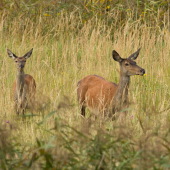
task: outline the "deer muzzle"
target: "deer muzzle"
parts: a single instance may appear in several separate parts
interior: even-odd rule
[[[24,68],[24,65],[22,64],[18,67],[23,68]]]
[[[145,74],[145,70],[144,69],[140,69],[141,76],[142,75],[144,75]]]

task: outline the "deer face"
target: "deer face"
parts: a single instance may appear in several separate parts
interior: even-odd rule
[[[145,70],[138,66],[135,61],[134,61],[130,59],[123,59],[122,63],[120,64],[121,66],[121,70],[123,73],[124,74],[128,76],[137,75],[141,75],[145,74]]]
[[[113,51],[113,59],[118,62],[119,62],[121,71],[121,74],[124,74],[126,76],[139,75],[143,75],[145,74],[145,70],[137,65],[135,61],[132,60],[134,60],[138,57],[140,50],[140,49],[138,50],[126,59],[121,58],[117,52],[115,51]]]
[[[17,68],[18,71],[23,71],[25,66],[26,60],[31,56],[33,49],[32,49],[22,57],[18,57],[14,54],[8,49],[7,48],[7,52],[10,58],[11,58],[15,61]]]
[[[13,60],[15,61],[17,68],[17,70],[23,70],[26,62],[26,59],[22,57],[18,57]]]

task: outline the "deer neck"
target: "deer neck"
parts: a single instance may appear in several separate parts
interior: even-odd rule
[[[19,97],[21,97],[23,93],[24,89],[25,81],[25,77],[24,70],[19,70],[17,71],[16,84],[16,88],[18,96]]]
[[[122,108],[122,105],[127,104],[128,104],[128,92],[130,80],[130,76],[125,75],[121,74],[120,75],[120,79],[119,83],[118,88],[114,97],[113,103],[114,107],[115,110],[118,111]]]

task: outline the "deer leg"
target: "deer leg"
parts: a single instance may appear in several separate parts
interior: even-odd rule
[[[19,110],[17,106],[16,109],[16,114],[19,115]]]
[[[17,103],[16,102],[14,107],[15,107],[16,114],[19,115],[19,108]]]
[[[81,108],[81,115],[85,117],[85,108],[87,107],[83,106]]]
[[[21,110],[22,115],[24,115],[25,111],[25,109],[23,107]]]

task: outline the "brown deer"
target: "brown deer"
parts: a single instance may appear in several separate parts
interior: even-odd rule
[[[114,60],[118,62],[119,62],[120,68],[120,80],[118,85],[112,82],[109,82],[102,77],[95,75],[90,75],[86,77],[85,77],[78,82],[78,87],[77,91],[78,99],[81,109],[81,115],[85,116],[85,109],[87,106],[90,110],[90,111],[96,114],[97,113],[109,113],[109,114],[113,113],[118,112],[124,107],[128,107],[128,92],[130,80],[130,76],[135,75],[143,75],[145,74],[145,70],[137,65],[135,61],[132,60],[134,60],[138,57],[140,50],[139,48],[138,50],[127,58],[125,59],[120,57],[120,55],[114,50],[113,49],[112,55]]]
[[[12,95],[13,99],[15,102],[15,109],[17,114],[19,115],[20,113],[24,114],[26,108],[27,108],[33,104],[35,97],[36,84],[34,78],[30,75],[24,73],[24,69],[26,61],[31,55],[33,50],[33,47],[31,50],[22,57],[18,57],[14,54],[8,49],[7,48],[7,52],[10,58],[11,58],[15,61],[17,68],[17,73],[16,80],[13,85],[12,90]]]

